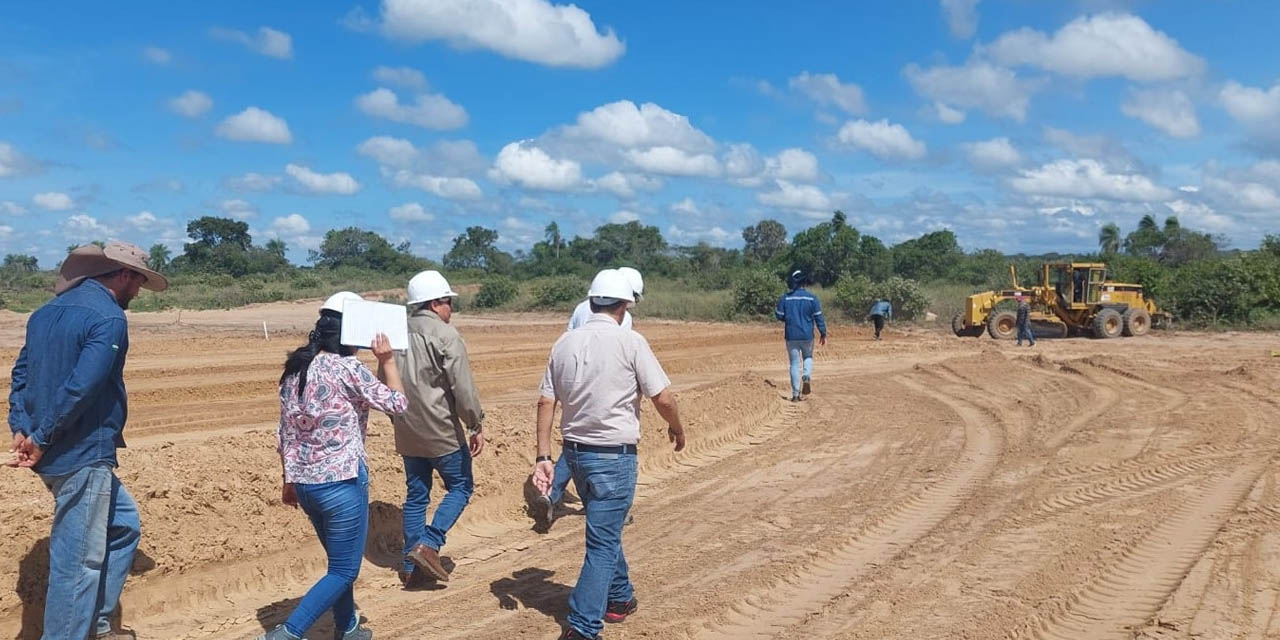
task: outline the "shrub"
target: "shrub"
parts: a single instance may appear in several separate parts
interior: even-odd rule
[[[765,315],[770,313],[775,309],[778,299],[785,290],[782,282],[772,273],[762,270],[751,270],[738,275],[733,284],[732,295],[732,307],[734,312],[749,315]]]
[[[872,283],[863,276],[853,276],[845,275],[837,283],[836,301],[841,310],[851,318],[859,319],[864,318],[874,302],[879,299],[887,299],[893,307],[893,315],[894,319],[912,320],[923,316],[929,305],[928,298],[917,281],[896,276],[879,283]]]
[[[538,308],[554,308],[562,306],[567,303],[580,300],[585,294],[583,283],[579,278],[564,276],[559,276],[537,282],[532,289],[533,307]]]
[[[475,298],[474,303],[477,308],[495,308],[509,303],[518,296],[518,287],[509,277],[497,275],[488,277],[482,280],[480,289]]]
[[[320,287],[322,283],[320,279],[314,275],[299,273],[293,277],[293,285],[298,288],[307,289],[312,289]]]

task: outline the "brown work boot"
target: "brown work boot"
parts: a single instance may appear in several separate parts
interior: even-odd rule
[[[450,575],[446,568],[442,564],[438,551],[424,544],[419,543],[409,552],[408,556],[415,564],[440,581],[448,581]]]

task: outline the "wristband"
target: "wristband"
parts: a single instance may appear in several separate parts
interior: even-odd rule
[[[552,457],[548,455],[540,455],[536,457],[535,463],[548,462],[552,462]]]

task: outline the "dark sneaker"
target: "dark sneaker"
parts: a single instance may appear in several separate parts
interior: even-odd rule
[[[599,640],[601,636],[587,636],[580,633],[575,629],[568,627],[560,637],[559,640]]]
[[[282,624],[262,635],[256,640],[302,640],[304,639],[291,635]]]
[[[604,622],[609,623],[620,623],[625,621],[628,616],[636,612],[638,608],[638,600],[634,597],[628,602],[609,602],[604,617]]]
[[[537,495],[530,503],[529,507],[536,524],[538,530],[543,531],[549,530],[555,519],[555,506],[547,495]]]
[[[791,402],[796,403],[801,401],[801,396],[797,395],[793,395],[790,400]]]
[[[801,395],[809,395],[811,392],[811,381],[809,376],[804,376],[802,379],[802,384]]]
[[[131,630],[119,629],[100,634],[94,636],[94,640],[136,640],[136,634]]]
[[[335,630],[334,640],[372,640],[373,634],[371,630],[358,624],[355,628],[349,631],[343,632],[339,632]]]
[[[439,581],[448,581],[450,574],[441,562],[438,551],[424,544],[419,543],[409,552],[408,557],[420,568]]]

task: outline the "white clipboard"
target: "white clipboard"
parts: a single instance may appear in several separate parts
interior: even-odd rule
[[[405,306],[371,301],[348,300],[344,305],[340,341],[342,345],[366,348],[370,348],[374,338],[378,333],[386,334],[393,350],[406,350],[409,346],[407,326],[407,310]]]

